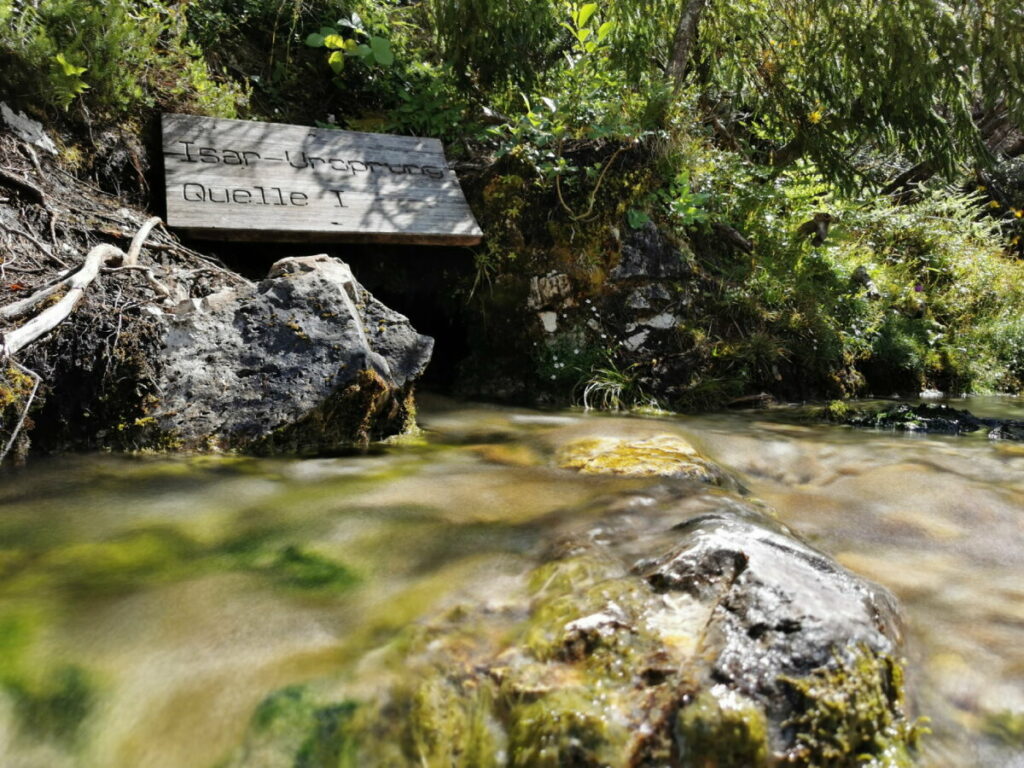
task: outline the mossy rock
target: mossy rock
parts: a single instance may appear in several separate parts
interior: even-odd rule
[[[711,690],[705,691],[683,707],[677,716],[674,735],[682,764],[696,768],[768,768],[770,752],[768,722],[762,707],[752,700],[722,686],[716,686]]]
[[[538,768],[780,768],[784,765],[802,768],[906,768],[914,752],[919,729],[905,714],[902,673],[886,617],[885,598],[736,497],[705,488],[705,501],[717,499],[722,509],[671,520],[681,495],[654,496],[640,517],[622,512],[630,521],[623,550],[578,530],[551,551],[559,553],[501,591],[484,584],[408,626],[400,636],[350,669],[332,690],[347,708],[345,716],[316,726],[306,718],[303,754],[331,756],[331,767],[352,765]],[[596,524],[605,534],[618,523],[613,512]],[[649,545],[661,556],[636,561],[636,553]],[[688,458],[697,453],[687,444],[677,452]],[[666,552],[666,525],[675,546]],[[328,701],[317,701],[316,711],[329,711]]]
[[[588,437],[568,443],[559,450],[556,459],[560,468],[573,469],[586,474],[609,474],[633,477],[662,477],[691,479],[717,486],[729,486],[731,481],[722,469],[699,454],[689,442],[678,436],[665,434],[639,440],[631,440],[609,437]]]
[[[794,707],[793,713],[782,725],[794,734],[795,744],[790,751],[790,763],[809,768],[843,768],[854,765],[872,768],[909,768],[914,764],[913,755],[923,730],[920,724],[906,719],[902,667],[888,654],[879,654],[864,646],[853,646],[837,654],[833,664],[823,667],[802,678],[782,678]]]

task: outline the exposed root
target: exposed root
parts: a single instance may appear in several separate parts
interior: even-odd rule
[[[17,362],[12,360],[11,363],[25,374],[33,378],[34,384],[32,389],[27,398],[19,420],[12,431],[6,444],[0,453],[0,465],[4,460],[13,447],[22,429],[35,398],[42,380],[38,374]]]

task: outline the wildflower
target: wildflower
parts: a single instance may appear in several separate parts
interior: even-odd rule
[[[820,123],[823,117],[823,111],[819,108],[808,114],[808,119],[810,123],[816,125]]]
[[[994,200],[993,200],[988,203],[988,207],[995,209],[999,209],[1001,206],[999,202]]]

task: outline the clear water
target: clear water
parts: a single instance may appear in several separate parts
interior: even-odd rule
[[[86,456],[39,461],[0,480],[0,766],[7,768],[200,768],[216,765],[236,749],[259,702],[283,686],[326,677],[363,659],[454,591],[499,582],[530,567],[554,530],[594,499],[640,487],[644,481],[576,475],[551,467],[553,446],[580,434],[643,436],[669,432],[685,435],[712,458],[741,475],[752,492],[776,508],[781,518],[849,567],[891,588],[905,604],[911,692],[917,710],[933,719],[921,764],[931,768],[1024,766],[1024,448],[1022,444],[988,442],[984,437],[913,437],[808,424],[796,410],[654,419],[469,407],[428,398],[420,409],[428,439],[371,455],[309,460]],[[993,398],[961,403],[979,415],[1024,416],[1024,403]]]

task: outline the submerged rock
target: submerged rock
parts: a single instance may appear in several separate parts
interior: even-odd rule
[[[612,474],[635,477],[659,477],[693,479],[713,485],[729,486],[734,483],[721,468],[700,455],[690,443],[677,435],[658,435],[646,439],[630,440],[607,437],[591,437],[578,439],[561,447],[555,459],[561,468],[574,469],[587,474]]]
[[[1012,440],[1024,440],[1024,421],[978,417],[968,411],[942,404],[926,403],[915,405],[900,403],[890,407],[867,409],[853,407],[841,401],[829,403],[822,414],[826,420],[851,426],[921,433],[957,435],[969,434],[985,430],[989,439]]]
[[[302,735],[289,738],[302,752],[342,756],[332,765],[561,767],[566,766],[757,768],[771,766],[909,766],[918,733],[904,706],[898,611],[888,592],[850,573],[767,515],[757,504],[703,483],[667,481],[665,485],[605,500],[573,517],[591,521],[554,543],[545,562],[502,592],[497,580],[407,630],[399,639],[358,665],[344,683],[308,709]],[[232,766],[246,765],[245,756],[265,747],[274,724],[256,723]],[[293,748],[267,766],[300,764]]]
[[[267,279],[253,286],[238,287],[185,303],[174,314],[161,316],[164,329],[158,390],[163,394],[152,414],[160,429],[188,448],[218,447],[258,452],[319,452],[402,432],[412,417],[412,385],[428,364],[434,340],[416,333],[406,318],[383,305],[361,287],[346,264],[325,255],[284,259],[274,264]]]

